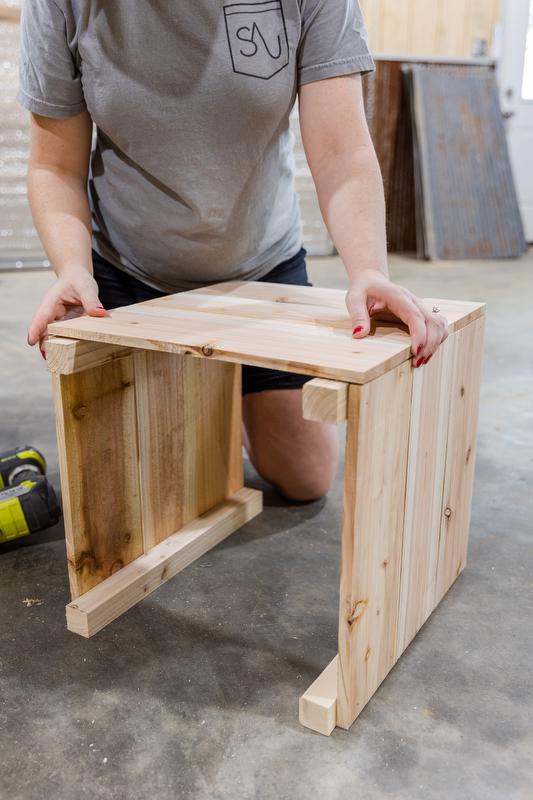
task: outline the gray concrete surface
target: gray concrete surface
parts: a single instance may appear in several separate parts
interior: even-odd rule
[[[335,653],[341,487],[339,479],[327,501],[291,508],[267,489],[265,513],[88,642],[65,631],[64,610],[68,589],[62,530],[58,528],[0,551],[0,797],[21,800],[97,798],[119,800],[314,800],[527,800],[533,798],[532,652],[533,498],[533,341],[532,336],[533,256],[515,263],[428,264],[393,257],[392,275],[422,295],[481,299],[490,304],[470,549],[467,568],[349,732],[337,731],[328,739],[300,728],[297,719],[298,698]],[[0,448],[31,442],[47,453],[52,482],[59,484],[49,379],[39,355],[24,345],[25,324],[52,276],[35,273],[0,274]],[[310,263],[312,278],[322,285],[343,286],[341,264],[332,259]],[[25,598],[38,599],[40,603],[27,608]]]

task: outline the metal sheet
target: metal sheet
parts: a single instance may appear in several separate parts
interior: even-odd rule
[[[504,258],[521,256],[526,250],[525,238],[511,168],[494,74],[483,71],[469,72],[459,75],[444,67],[427,69],[416,65],[409,67],[414,138],[416,204],[420,211],[423,254],[432,259]]]

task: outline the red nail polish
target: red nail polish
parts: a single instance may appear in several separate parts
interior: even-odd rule
[[[421,345],[419,345],[417,349],[416,354],[419,355],[422,350],[423,346]]]
[[[423,357],[416,362],[416,367],[419,367],[425,363],[425,359]]]
[[[363,326],[361,325],[359,326],[358,326],[353,330],[353,334],[356,334],[362,331],[363,330]]]
[[[426,365],[432,357],[433,354],[431,354],[425,361]]]

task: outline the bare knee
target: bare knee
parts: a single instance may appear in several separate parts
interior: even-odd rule
[[[249,395],[245,400],[243,409],[246,432],[246,444],[252,463],[263,479],[272,484],[288,499],[300,502],[308,502],[323,497],[330,489],[334,479],[338,457],[338,435],[336,427],[302,419],[302,390],[275,390]]]
[[[334,465],[325,465],[321,472],[304,474],[299,473],[293,474],[286,470],[281,478],[276,481],[273,479],[269,482],[273,483],[283,496],[289,500],[297,502],[310,502],[318,500],[323,497],[328,493],[332,486],[335,473]]]

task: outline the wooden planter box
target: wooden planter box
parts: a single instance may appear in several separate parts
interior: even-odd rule
[[[46,359],[53,376],[69,572],[72,600],[67,606],[67,628],[88,638],[261,511],[261,493],[243,486],[241,431],[241,363],[273,367],[316,376],[303,390],[304,417],[334,423],[347,419],[338,647],[338,654],[300,700],[300,721],[307,726],[328,735],[335,726],[349,727],[466,564],[484,326],[483,304],[436,300],[448,319],[451,335],[426,367],[413,370],[408,335],[400,325],[377,323],[368,339],[353,340],[342,291],[275,284],[233,282],[116,309],[103,319],[84,317],[51,325]]]

